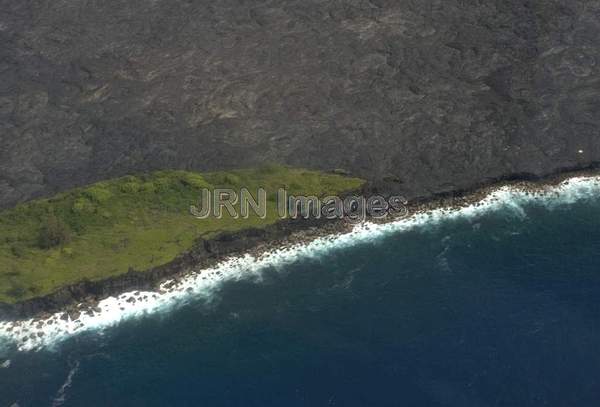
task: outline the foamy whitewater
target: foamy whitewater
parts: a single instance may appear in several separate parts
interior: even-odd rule
[[[84,332],[101,332],[125,320],[152,313],[172,310],[192,299],[199,298],[210,298],[223,282],[244,279],[253,279],[259,283],[263,271],[270,267],[279,268],[303,258],[318,257],[331,250],[383,238],[391,234],[458,218],[473,218],[489,211],[508,210],[516,216],[526,216],[522,206],[535,201],[549,208],[559,205],[570,204],[582,199],[597,196],[600,192],[600,176],[571,178],[555,186],[545,188],[539,193],[533,193],[511,187],[501,187],[491,192],[478,203],[461,208],[443,208],[416,214],[403,219],[381,224],[367,223],[356,225],[351,232],[318,238],[311,242],[269,251],[259,256],[246,255],[228,259],[213,267],[195,271],[176,282],[172,280],[164,282],[156,292],[133,291],[101,301],[94,311],[83,311],[77,319],[73,320],[63,313],[57,313],[46,319],[34,319],[19,321],[0,322],[0,342],[4,345],[15,345],[21,351],[51,349],[65,339]]]

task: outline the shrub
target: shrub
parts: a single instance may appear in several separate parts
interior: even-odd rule
[[[25,249],[22,245],[18,244],[15,244],[11,246],[11,251],[14,256],[20,258],[24,256],[25,254]]]
[[[210,186],[209,185],[206,181],[201,175],[195,174],[185,174],[185,177],[181,179],[183,183],[192,187],[198,189],[207,188]]]
[[[40,230],[38,241],[39,247],[43,249],[47,249],[65,244],[71,240],[71,231],[68,225],[64,223],[61,219],[57,218],[54,214],[50,214],[46,219]]]
[[[141,191],[146,192],[152,193],[155,192],[155,186],[153,182],[144,182],[141,186]]]
[[[128,193],[136,193],[140,191],[141,187],[140,183],[134,182],[128,182],[121,184],[120,188],[121,192]]]
[[[241,178],[236,175],[229,173],[222,174],[217,174],[214,178],[213,184],[218,187],[235,187],[241,185]]]
[[[87,188],[87,189],[83,191],[83,194],[93,202],[101,204],[107,201],[112,195],[110,191],[106,188],[98,185]]]
[[[95,209],[95,205],[88,199],[84,197],[78,197],[74,202],[72,208],[73,212],[77,213],[88,212],[93,212]]]
[[[157,192],[166,192],[170,190],[172,186],[172,183],[170,179],[166,177],[160,177],[154,181],[154,185],[156,193]]]

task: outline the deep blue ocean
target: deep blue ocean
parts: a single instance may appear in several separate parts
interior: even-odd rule
[[[208,301],[205,297],[172,311],[129,320],[100,334],[86,333],[69,339],[50,350],[31,352],[5,351],[0,360],[11,359],[10,367],[0,369],[0,406],[149,406],[598,406],[600,402],[600,198],[591,198],[549,209],[534,203],[526,205],[523,212],[505,209],[470,218],[454,219],[397,233],[373,241],[331,250],[320,257],[302,259],[284,267],[275,267],[265,272],[262,281],[247,280],[224,283]]]

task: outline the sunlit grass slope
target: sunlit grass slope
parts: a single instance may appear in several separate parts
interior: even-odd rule
[[[97,280],[127,272],[129,268],[143,270],[169,262],[192,246],[197,237],[210,237],[222,231],[233,231],[250,227],[262,227],[278,221],[274,196],[278,188],[285,187],[293,194],[308,194],[322,196],[356,189],[362,184],[361,180],[338,175],[272,165],[264,168],[199,174],[181,171],[163,171],[105,181],[57,195],[49,199],[37,200],[0,212],[0,301],[11,303],[47,294],[62,286],[86,279]],[[243,187],[253,191],[260,186],[269,192],[267,219],[262,219],[254,215],[247,219],[234,219],[226,215],[221,219],[211,218],[200,221],[189,214],[189,206],[197,204],[201,189],[224,187],[238,190]]]

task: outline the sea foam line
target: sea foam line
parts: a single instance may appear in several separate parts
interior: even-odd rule
[[[180,279],[165,281],[157,292],[134,291],[107,298],[99,302],[95,309],[82,312],[75,320],[64,313],[57,313],[47,318],[0,322],[0,341],[15,345],[19,351],[50,349],[65,339],[84,332],[100,331],[116,325],[125,320],[152,313],[166,311],[195,298],[209,298],[223,282],[250,279],[260,280],[262,272],[269,267],[281,267],[301,259],[318,257],[334,249],[348,247],[426,225],[434,225],[451,219],[476,217],[490,211],[509,209],[519,215],[523,215],[523,205],[533,202],[538,202],[550,208],[560,205],[571,204],[582,199],[600,196],[600,176],[570,178],[555,186],[548,186],[533,194],[523,189],[507,186],[491,190],[480,202],[459,208],[442,208],[415,214],[400,220],[376,224],[368,222],[356,225],[350,232],[317,238],[309,243],[300,243],[288,247],[270,250],[258,256],[248,254],[228,259],[212,267],[194,271]]]

